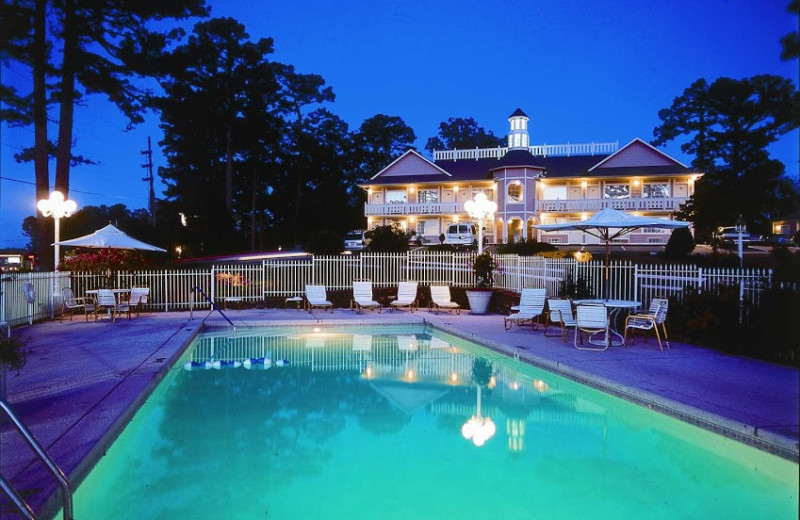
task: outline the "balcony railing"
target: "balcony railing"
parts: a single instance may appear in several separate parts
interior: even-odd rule
[[[532,155],[545,157],[550,156],[566,156],[611,154],[618,150],[619,142],[592,143],[572,143],[549,145],[545,144],[528,146],[528,150]],[[441,150],[433,152],[434,161],[446,160],[477,159],[491,158],[500,159],[510,150],[506,147],[497,147],[497,148],[450,150]]]
[[[365,216],[371,216],[398,215],[440,215],[467,214],[463,208],[463,203],[449,202],[447,203],[400,203],[378,204],[365,204]]]
[[[557,213],[580,212],[595,212],[605,208],[611,208],[626,211],[677,211],[681,205],[687,201],[688,197],[641,198],[636,197],[621,199],[600,199],[552,200],[538,200],[536,206],[537,212]]]

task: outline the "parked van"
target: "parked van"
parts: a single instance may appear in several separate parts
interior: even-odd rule
[[[445,233],[445,237],[444,244],[463,246],[468,246],[477,245],[477,229],[475,224],[467,223],[455,223],[449,225]]]
[[[354,230],[347,233],[344,238],[344,249],[347,251],[362,251],[366,248],[370,240],[368,236],[369,232],[365,230]]]

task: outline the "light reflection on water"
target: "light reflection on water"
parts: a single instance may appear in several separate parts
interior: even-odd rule
[[[195,343],[76,492],[76,518],[403,518],[476,518],[484,516],[562,518],[683,518],[744,517],[797,518],[797,465],[636,406],[460,340],[426,329],[332,331],[313,333],[290,332],[257,336],[203,336]]]

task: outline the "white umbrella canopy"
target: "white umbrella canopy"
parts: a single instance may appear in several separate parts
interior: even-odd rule
[[[54,245],[92,248],[107,249],[121,249],[150,251],[167,252],[163,249],[143,242],[131,237],[111,224],[108,225],[90,234],[72,239],[60,241],[53,244]]]
[[[660,218],[635,215],[611,208],[606,208],[599,211],[586,220],[553,224],[533,225],[533,227],[543,231],[578,230],[599,238],[605,242],[605,265],[604,296],[607,300],[609,296],[609,245],[612,240],[629,233],[634,230],[645,227],[664,229],[674,229],[688,227],[691,223],[682,221],[677,221]]]

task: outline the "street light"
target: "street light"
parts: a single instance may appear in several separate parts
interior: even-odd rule
[[[743,266],[743,233],[746,232],[746,224],[741,213],[735,222],[735,229],[738,234],[738,247],[739,265],[741,269]]]
[[[465,202],[464,207],[468,214],[474,219],[478,220],[478,254],[481,254],[483,250],[483,222],[487,217],[491,217],[497,210],[497,204],[489,200],[484,192],[480,192],[475,195],[473,199]]]
[[[56,190],[51,193],[49,199],[38,200],[37,207],[44,217],[48,217],[52,216],[55,222],[54,233],[54,251],[55,257],[54,270],[58,271],[59,261],[59,253],[60,247],[58,243],[60,240],[60,233],[59,222],[61,218],[66,218],[72,215],[77,209],[77,205],[75,201],[71,200],[65,200],[64,196],[61,192]]]

